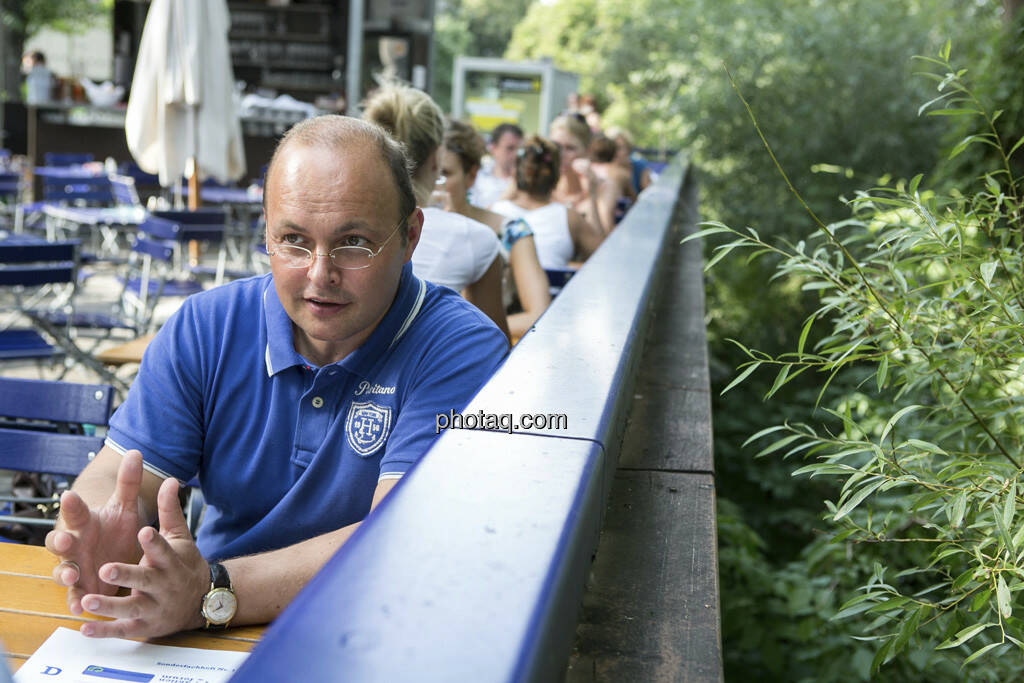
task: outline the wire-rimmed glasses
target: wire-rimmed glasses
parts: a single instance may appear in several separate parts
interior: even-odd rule
[[[315,257],[328,257],[336,267],[346,270],[353,270],[364,269],[370,266],[374,257],[380,254],[384,248],[405,222],[404,218],[380,245],[376,250],[359,246],[339,246],[326,253],[319,253],[297,245],[279,244],[272,250],[268,250],[268,255],[277,256],[285,267],[293,269],[309,268],[312,264]]]

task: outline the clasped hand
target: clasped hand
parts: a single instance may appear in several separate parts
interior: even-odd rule
[[[160,531],[140,523],[138,498],[143,475],[141,453],[129,450],[123,457],[118,470],[115,488],[106,505],[92,510],[76,492],[66,492],[61,499],[61,520],[58,527],[47,535],[45,547],[62,560],[54,570],[54,578],[57,583],[68,587],[68,607],[71,614],[78,615],[85,610],[114,620],[85,622],[80,629],[84,635],[98,637],[153,637],[201,626],[200,602],[209,585],[209,568],[192,539],[178,499],[178,481],[171,476],[162,483],[157,494],[157,509]],[[115,595],[120,588],[130,589],[128,595]]]

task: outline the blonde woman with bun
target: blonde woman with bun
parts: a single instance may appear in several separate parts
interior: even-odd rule
[[[579,212],[603,235],[608,235],[615,225],[614,218],[618,192],[612,183],[602,181],[590,166],[588,154],[592,133],[584,118],[578,114],[564,114],[553,120],[549,129],[549,138],[559,149],[561,157],[560,180],[552,195],[554,199]]]
[[[376,91],[364,104],[363,118],[379,125],[405,145],[411,163],[414,190],[424,217],[421,238],[412,257],[413,271],[418,277],[456,290],[488,316],[508,336],[509,332],[502,300],[502,264],[497,237],[489,227],[466,217],[430,206],[432,192],[437,182],[440,170],[440,154],[444,131],[444,122],[440,109],[426,93],[398,83],[388,83]]]
[[[491,206],[491,210],[506,216],[523,218],[533,230],[540,264],[546,269],[567,268],[571,261],[584,261],[600,244],[605,236],[578,212],[553,199],[552,193],[559,182],[561,164],[559,148],[552,142],[533,134],[524,141],[518,151],[516,170],[516,191],[511,199],[500,201]]]
[[[550,295],[547,277],[539,261],[532,230],[523,219],[505,217],[492,211],[472,205],[468,200],[469,191],[474,185],[485,149],[483,138],[468,124],[458,121],[450,121],[445,135],[441,161],[442,174],[445,179],[444,196],[446,209],[468,217],[489,226],[498,236],[511,273],[511,285],[505,291],[517,293],[522,311],[508,314],[508,327],[513,338],[522,337],[550,304]]]

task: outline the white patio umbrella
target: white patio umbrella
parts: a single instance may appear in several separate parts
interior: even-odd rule
[[[143,30],[126,115],[125,128],[128,148],[141,170],[158,175],[162,187],[169,187],[178,182],[184,173],[191,179],[190,208],[198,205],[198,180],[211,176],[223,183],[240,178],[246,170],[241,128],[233,99],[234,79],[227,36],[230,24],[226,0],[152,0]]]

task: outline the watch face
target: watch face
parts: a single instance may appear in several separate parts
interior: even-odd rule
[[[203,604],[203,614],[211,623],[218,624],[224,624],[230,621],[236,612],[237,604],[236,596],[229,588],[215,588],[206,595]]]

